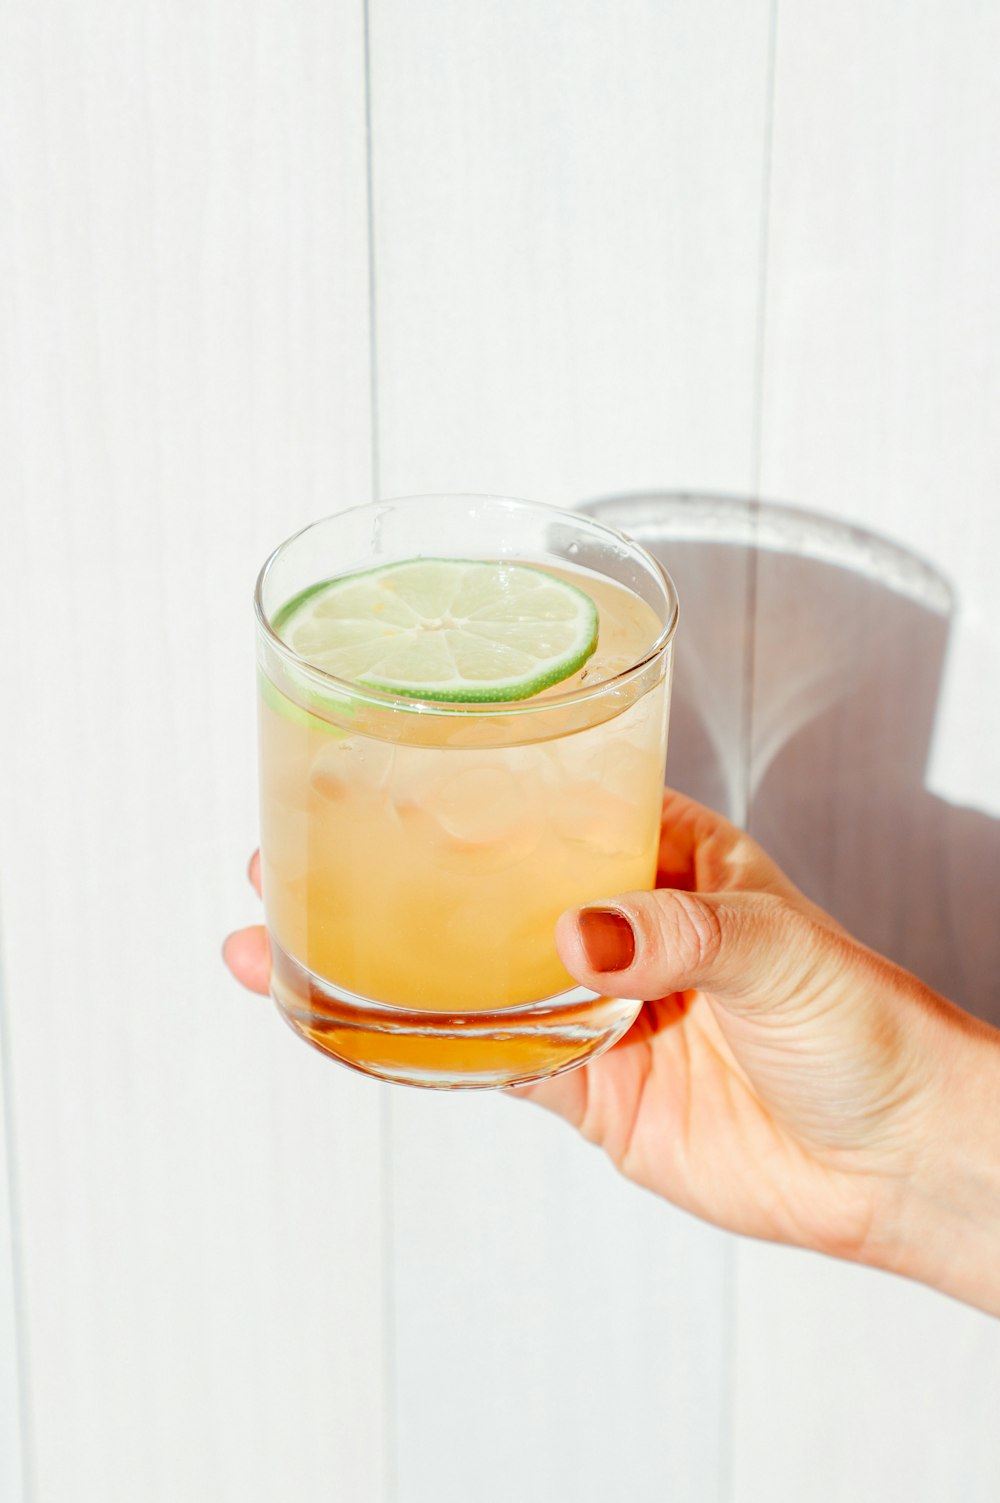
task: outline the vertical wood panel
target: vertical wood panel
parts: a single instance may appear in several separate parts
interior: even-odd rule
[[[492,489],[570,504],[584,495],[690,480],[707,487],[747,489],[753,465],[755,356],[769,8],[765,1],[668,6],[636,0],[617,5],[493,0],[475,5],[384,0],[373,8],[373,150],[378,320],[380,436],[383,490]]]
[[[763,736],[768,694],[781,674],[767,620],[789,615],[796,589],[786,561],[760,556],[757,691],[754,709],[757,792],[751,824],[816,896],[885,949],[970,1006],[1000,1021],[995,899],[1000,881],[1000,716],[995,694],[1000,658],[993,575],[1000,530],[996,499],[1000,470],[1000,304],[994,271],[1000,256],[1000,99],[996,91],[997,13],[980,5],[851,4],[824,11],[794,3],[780,7],[767,306],[762,488],[874,529],[924,554],[954,588],[954,608],[939,616],[905,605],[884,577],[863,592],[848,578],[814,585],[810,621],[822,624],[813,667],[835,668],[838,644],[855,656],[832,703],[787,739],[767,774]],[[739,1257],[735,1496],[788,1501],[821,1493],[825,1503],[955,1497],[986,1503],[1000,1492],[1000,1436],[994,1414],[1000,1383],[1000,1332],[995,1322],[918,1287],[796,1253],[747,1244]]]
[[[995,1327],[926,1291],[793,1253],[729,1242],[623,1185],[560,1125],[510,1101],[389,1094],[314,1057],[219,976],[218,935],[253,912],[231,854],[253,838],[249,580],[265,549],[300,523],[370,491],[363,16],[359,4],[167,5],[44,1],[6,6],[0,21],[0,430],[7,567],[0,605],[4,658],[0,876],[24,1251],[27,1391],[40,1499],[96,1500],[465,1496],[802,1499],[994,1498],[1000,1458],[989,1402],[1000,1376]],[[490,488],[560,500],[666,482],[744,490],[754,478],[756,338],[767,75],[767,6],[377,3],[371,17],[381,490]],[[781,7],[767,301],[762,488],[885,531],[932,557],[958,592],[929,775],[934,795],[973,807],[948,827],[949,892],[995,860],[1000,791],[999,639],[992,607],[1000,340],[996,17],[967,0],[957,7]],[[392,1255],[396,1484],[387,1474],[382,1265]],[[379,1189],[384,1111],[393,1126],[393,1239],[384,1247]],[[779,778],[762,778],[757,827],[789,831]],[[835,829],[847,790],[834,771],[822,819]],[[730,1490],[727,1391],[734,1349],[737,1403]],[[758,579],[762,611],[778,600],[779,577],[765,562]],[[726,1303],[738,1268],[735,1349]],[[816,880],[844,886],[821,860]]]
[[[1000,533],[1000,429],[1000,309],[995,272],[1000,250],[1000,205],[995,189],[1000,163],[1000,101],[994,64],[1000,45],[1000,12],[969,0],[948,7],[922,2],[904,16],[890,0],[875,5],[849,4],[819,18],[803,4],[784,8],[780,20],[766,338],[763,489],[874,528],[922,554],[952,581],[959,595],[930,771],[930,785],[944,797],[1000,815],[1000,700],[983,688],[1000,680],[994,580]]]
[[[20,1335],[17,1304],[17,1249],[14,1221],[12,1120],[9,1108],[9,1075],[3,978],[0,972],[0,1494],[7,1503],[26,1503],[26,1485],[23,1462],[22,1402],[20,1372]]]
[[[256,834],[251,589],[263,553],[306,519],[370,494],[363,13],[361,4],[173,4],[42,0],[3,7],[0,76],[2,176],[0,415],[4,498],[2,900],[26,1322],[27,1393],[39,1500],[83,1502],[381,1497],[384,1481],[379,1091],[315,1057],[224,976],[220,937],[257,910],[241,871]]]
[[[691,476],[711,485],[747,488],[753,472],[760,217],[766,106],[768,6],[561,5],[387,3],[372,7],[372,118],[381,490],[387,494],[424,489],[493,489],[558,501]],[[399,1503],[458,1496],[645,1500],[723,1495],[727,1463],[728,1241],[616,1181],[610,1168],[549,1118],[506,1101],[428,1100],[401,1092],[393,1097],[395,1325]]]
[[[597,1503],[611,1496],[642,1500],[719,1497],[725,1473],[729,1326],[726,1317],[727,1239],[614,1176],[607,1162],[567,1128],[525,1103],[481,1096],[460,1103],[448,1098],[413,1099],[392,1108],[397,1124],[394,1266],[397,1331],[398,1498],[404,1503],[436,1499],[569,1499]]]

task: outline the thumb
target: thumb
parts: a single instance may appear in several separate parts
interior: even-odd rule
[[[759,892],[697,894],[668,888],[647,892],[636,892],[564,913],[556,925],[556,944],[564,964],[576,979],[595,991],[648,1001],[691,989],[707,991],[739,1012],[752,1009],[756,1002],[772,1010],[837,977],[843,938],[813,920],[785,897]]]

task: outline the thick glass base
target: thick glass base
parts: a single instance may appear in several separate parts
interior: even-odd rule
[[[628,1030],[640,1010],[640,1002],[603,997],[581,987],[538,1003],[491,1011],[435,1012],[393,1007],[333,987],[287,955],[272,939],[271,993],[290,1026],[317,1049],[350,1067],[383,1080],[433,1089],[485,1088],[528,1083],[576,1067],[610,1047]]]

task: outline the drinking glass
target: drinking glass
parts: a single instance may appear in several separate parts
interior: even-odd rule
[[[385,1080],[444,1089],[524,1083],[577,1065],[615,1043],[635,1020],[640,1002],[591,992],[570,978],[554,949],[553,926],[563,909],[653,885],[657,862],[674,631],[679,610],[671,581],[643,548],[603,523],[543,505],[496,496],[407,497],[354,508],[313,524],[277,547],[259,572],[255,600],[259,697],[262,877],[272,961],[271,992],[287,1022],[307,1041],[344,1064]],[[601,630],[596,652],[575,675],[526,700],[471,705],[403,697],[332,677],[292,650],[279,633],[288,603],[323,581],[417,557],[498,560],[533,565],[575,582],[597,602]]]

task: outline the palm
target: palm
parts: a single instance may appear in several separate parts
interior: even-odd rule
[[[624,1175],[698,1216],[740,1232],[793,1243],[816,1242],[822,1230],[816,1226],[819,1205],[829,1205],[830,1192],[842,1175],[834,1164],[796,1140],[763,1103],[732,1055],[706,997],[698,992],[648,1003],[627,1038],[613,1050],[579,1069],[530,1088],[525,1092],[572,1123],[584,1136],[605,1150]],[[851,1175],[843,1176],[844,1210],[848,1210],[859,1188]]]

